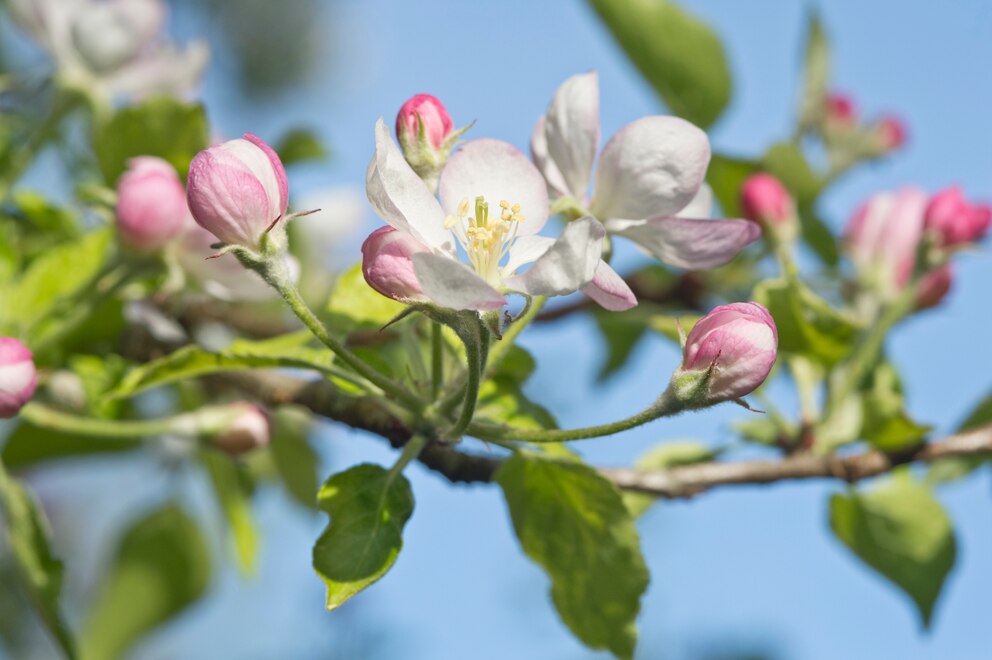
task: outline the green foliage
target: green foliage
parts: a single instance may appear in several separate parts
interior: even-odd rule
[[[905,409],[901,385],[897,372],[891,364],[883,362],[874,371],[863,398],[864,414],[861,436],[880,451],[893,452],[908,449],[920,444],[932,427],[919,424],[911,419]]]
[[[958,432],[974,429],[988,424],[992,424],[992,393],[983,398],[978,404],[961,423],[958,427]]]
[[[609,312],[605,310],[598,309],[593,312],[599,330],[606,343],[607,354],[597,375],[597,380],[602,382],[618,372],[628,361],[647,330],[644,321],[644,312],[635,308],[626,312]]]
[[[285,167],[301,163],[326,160],[330,154],[321,140],[312,130],[297,127],[289,130],[276,141],[274,148]]]
[[[519,451],[506,461],[495,476],[503,490],[516,533],[525,552],[547,572],[552,582],[552,598],[562,619],[579,639],[593,649],[607,649],[620,658],[632,658],[636,643],[635,620],[640,606],[639,601],[648,584],[648,573],[641,555],[638,536],[631,517],[615,487],[590,467],[573,460],[557,460]]]
[[[801,129],[806,129],[818,123],[823,112],[822,108],[827,94],[830,72],[830,45],[819,16],[814,10],[809,12],[805,50],[803,84],[799,123]]]
[[[830,525],[837,537],[862,560],[905,592],[916,603],[924,628],[930,624],[934,607],[945,579],[955,563],[956,543],[950,519],[928,487],[904,473],[888,479],[870,491],[832,495],[830,502]]]
[[[370,287],[365,280],[361,268],[360,262],[340,275],[330,296],[326,308],[330,318],[330,331],[335,334],[346,334],[358,329],[380,329],[405,310],[406,306],[382,295]]]
[[[663,470],[679,466],[710,461],[714,459],[719,455],[719,451],[697,441],[677,441],[660,444],[644,453],[634,464],[634,468],[640,471]],[[631,516],[635,518],[640,517],[658,499],[648,494],[631,491],[622,493],[623,500]]]
[[[230,457],[213,450],[206,450],[201,453],[200,459],[205,468],[211,484],[214,495],[227,524],[228,536],[234,548],[236,563],[243,575],[250,576],[255,572],[258,543],[258,531],[251,506],[251,495],[252,485],[242,467]]]
[[[200,598],[208,586],[211,570],[207,544],[197,524],[178,506],[170,504],[150,512],[130,525],[123,533],[96,598],[88,611],[80,639],[81,657],[90,660],[100,660],[120,657],[145,635],[173,618]]]
[[[41,428],[23,421],[8,436],[0,457],[5,464],[12,469],[23,469],[52,461],[121,453],[139,449],[141,445],[129,440],[83,436]]]
[[[7,540],[18,568],[18,573],[35,609],[61,649],[68,658],[76,658],[75,641],[60,612],[59,601],[63,576],[63,564],[52,553],[49,542],[48,524],[43,511],[32,495],[20,484],[7,475],[4,466],[0,463],[0,511],[3,515]]]
[[[102,173],[107,184],[114,185],[127,166],[127,161],[134,157],[148,155],[162,158],[174,166],[183,178],[194,155],[209,145],[210,134],[204,108],[199,104],[190,104],[171,98],[159,97],[117,110],[106,122],[95,125],[93,137],[93,147]]]
[[[724,49],[716,33],[704,23],[668,0],[589,0],[591,4],[635,66],[673,112],[704,128],[712,124],[730,101],[732,81]]]
[[[327,587],[326,608],[333,610],[382,577],[394,564],[402,547],[402,531],[413,511],[414,502],[408,481],[402,474],[393,474],[376,465],[362,464],[332,476],[323,486],[318,495],[318,506],[330,515],[331,522],[318,539],[313,549],[313,566]]]
[[[740,191],[744,181],[751,175],[761,170],[759,164],[750,160],[732,157],[714,153],[711,158],[707,172],[707,180],[722,211],[725,218],[739,218],[743,216],[740,201]]]
[[[270,449],[275,468],[287,492],[298,502],[304,506],[313,509],[317,504],[319,458],[307,439],[313,424],[313,416],[298,406],[282,406],[273,413],[273,429]]]

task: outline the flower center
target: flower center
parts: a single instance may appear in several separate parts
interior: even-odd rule
[[[511,204],[504,199],[499,202],[499,217],[490,216],[489,206],[484,197],[480,196],[475,198],[474,213],[470,215],[470,206],[467,198],[461,201],[456,211],[457,215],[450,215],[445,220],[445,228],[451,231],[465,251],[474,270],[490,284],[498,287],[501,283],[499,264],[507,254],[516,237],[518,226],[525,218],[520,212],[521,208],[519,204]]]

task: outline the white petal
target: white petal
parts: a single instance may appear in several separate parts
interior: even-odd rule
[[[522,266],[533,262],[546,252],[555,242],[554,238],[538,235],[519,237],[510,248],[507,261],[501,270],[507,277],[511,275]]]
[[[667,217],[647,219],[643,224],[631,226],[617,233],[636,242],[663,263],[691,270],[708,269],[728,262],[744,247],[758,238],[761,232],[757,224],[744,220],[714,220]]]
[[[444,214],[440,205],[426,185],[411,168],[394,142],[384,121],[380,118],[376,124],[376,150],[367,170],[366,181],[366,190],[369,201],[378,215],[397,230],[410,234],[429,247],[454,253],[452,234],[444,228]]]
[[[551,197],[561,197],[569,194],[565,180],[556,164],[549,155],[545,129],[546,117],[542,115],[535,124],[530,143],[532,159],[545,178]]]
[[[547,221],[549,210],[547,190],[545,180],[532,162],[511,144],[493,139],[479,139],[468,142],[450,158],[442,173],[439,185],[440,198],[445,212],[450,215],[455,214],[462,200],[468,200],[471,209],[477,196],[482,196],[488,202],[491,214],[499,214],[498,203],[502,200],[521,205],[520,213],[526,218],[518,227],[518,235],[523,236],[538,233]]]
[[[601,260],[598,265],[594,277],[586,286],[582,287],[583,292],[602,307],[610,311],[624,311],[637,305],[637,299],[633,292],[621,276],[605,262]]]
[[[412,256],[414,271],[425,295],[439,306],[457,310],[476,310],[480,311],[497,310],[505,305],[505,299],[501,294],[467,266],[447,256],[430,253],[419,253]]]
[[[504,279],[505,286],[516,291],[533,295],[564,295],[575,291],[591,281],[601,259],[602,240],[605,236],[605,228],[592,217],[587,216],[569,223],[555,242],[533,264],[524,274]]]
[[[694,218],[711,218],[714,196],[712,188],[705,181],[700,187],[695,197],[689,203],[689,204],[676,214],[677,217]]]
[[[702,185],[710,156],[709,144],[705,133],[690,123],[676,117],[652,116],[642,118],[624,127],[606,145],[601,156],[591,208],[595,216],[601,219],[639,219],[657,216],[672,216],[691,203]]]
[[[593,164],[600,137],[599,94],[598,75],[594,72],[572,76],[558,88],[545,116],[545,132],[548,154],[563,177],[570,195],[580,200],[585,198],[591,177]]]

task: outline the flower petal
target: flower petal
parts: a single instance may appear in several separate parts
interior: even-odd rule
[[[630,226],[617,233],[637,243],[659,260],[670,265],[691,270],[708,269],[728,262],[744,247],[757,239],[761,232],[757,224],[744,220],[716,220],[669,217],[648,218],[643,224]]]
[[[432,301],[440,306],[457,310],[470,309],[480,311],[498,310],[506,304],[505,297],[467,266],[450,257],[432,253],[418,253],[412,255],[415,274],[425,295]]]
[[[605,236],[605,230],[601,224],[589,215],[568,224],[563,232],[524,274],[505,279],[504,283],[508,288],[531,295],[564,295],[577,290],[592,280],[601,257],[602,240]]]
[[[535,261],[549,249],[555,242],[554,238],[538,235],[519,237],[510,248],[506,264],[502,267],[501,271],[505,277],[509,277],[522,266]]]
[[[551,196],[557,198],[569,194],[565,180],[556,163],[551,158],[549,154],[545,127],[546,123],[546,117],[542,115],[537,121],[533,130],[530,144],[532,159],[545,178]]]
[[[366,191],[370,203],[378,215],[397,230],[410,234],[429,247],[454,254],[452,234],[444,228],[444,213],[425,183],[419,178],[406,161],[392,138],[384,121],[380,118],[376,124],[376,150],[366,173]]]
[[[426,299],[415,274],[412,259],[413,254],[429,252],[429,249],[410,235],[388,226],[384,226],[371,233],[362,246],[362,272],[367,283],[375,290],[385,296],[401,302],[422,302]]]
[[[570,77],[560,86],[546,112],[544,125],[548,154],[566,183],[568,193],[580,200],[584,199],[591,179],[593,163],[600,137],[599,96],[598,76],[595,71]]]
[[[676,217],[693,218],[708,218],[712,217],[712,210],[714,198],[714,194],[712,189],[705,181],[700,187],[695,197],[680,211],[676,215]]]
[[[516,148],[508,143],[492,139],[479,139],[468,142],[450,158],[442,173],[439,185],[440,198],[445,212],[452,215],[457,214],[457,208],[462,200],[469,200],[470,205],[476,197],[481,196],[488,202],[493,213],[498,213],[498,201],[505,200],[512,204],[520,204],[520,213],[526,218],[519,224],[517,232],[519,236],[537,234],[547,221],[549,210],[546,182],[534,164]]]
[[[593,278],[582,290],[585,294],[604,308],[610,311],[624,311],[637,305],[637,299],[633,292],[621,276],[604,261],[600,260]]]
[[[687,206],[697,194],[703,182],[710,155],[710,147],[705,133],[687,121],[670,116],[653,116],[641,118],[622,128],[606,145],[601,156],[591,208],[596,217],[605,220],[614,218],[633,219],[674,215]]]

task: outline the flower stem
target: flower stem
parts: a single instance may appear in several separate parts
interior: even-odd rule
[[[411,409],[417,411],[423,409],[424,403],[420,398],[369,365],[329,334],[325,326],[310,309],[291,280],[281,260],[277,257],[258,261],[241,260],[245,265],[255,270],[278,292],[294,313],[312,333],[344,363],[370,382]]]
[[[391,483],[405,468],[408,464],[418,456],[428,443],[427,437],[423,435],[417,434],[410,438],[404,446],[401,455],[390,469],[387,478],[387,484]]]
[[[443,344],[442,325],[435,321],[431,321],[431,377],[432,389],[431,387],[432,400],[437,400],[443,384]]]
[[[462,436],[471,423],[476,409],[483,371],[485,371],[489,344],[488,332],[483,325],[483,321],[477,318],[473,324],[473,334],[462,338],[466,350],[467,366],[466,379],[462,401],[462,411],[458,420],[445,436],[456,439]]]
[[[534,443],[548,443],[563,442],[600,437],[614,434],[646,424],[662,417],[670,417],[687,410],[686,404],[680,401],[669,389],[650,407],[630,417],[610,423],[595,426],[561,430],[555,429],[546,430],[528,429],[486,424],[473,424],[468,427],[467,432],[479,439],[493,441],[520,441]]]
[[[34,425],[43,428],[77,435],[126,440],[136,440],[155,435],[170,434],[190,437],[207,436],[222,432],[233,420],[237,413],[227,406],[206,406],[195,411],[163,418],[142,420],[113,420],[78,416],[62,412],[37,402],[30,402],[21,409],[19,416]]]

